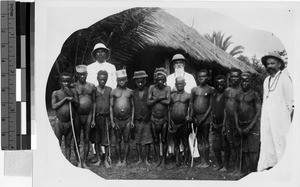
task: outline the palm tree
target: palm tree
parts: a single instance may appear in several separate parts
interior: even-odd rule
[[[226,51],[231,44],[233,44],[233,42],[229,40],[232,38],[232,35],[226,38],[223,37],[225,37],[225,33],[222,34],[221,31],[217,32],[215,31],[211,34],[213,35],[206,34],[203,36],[207,39],[223,50]],[[240,45],[239,45],[235,47],[228,53],[233,56],[234,56],[238,54],[243,53],[244,47]]]

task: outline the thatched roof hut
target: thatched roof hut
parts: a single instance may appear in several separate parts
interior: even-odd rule
[[[67,39],[62,48],[61,52],[57,58],[51,72],[50,77],[53,77],[64,71],[73,71],[74,67],[79,64],[89,64],[93,62],[91,53],[95,44],[101,42],[111,49],[111,58],[109,62],[115,65],[119,69],[126,65],[129,78],[133,73],[134,70],[145,69],[149,75],[153,74],[155,67],[164,66],[168,68],[168,63],[175,53],[181,53],[190,61],[187,65],[187,71],[191,72],[204,67],[214,70],[220,73],[220,71],[225,72],[232,68],[237,68],[243,71],[249,71],[255,73],[255,70],[246,64],[228,54],[216,46],[206,39],[194,29],[187,26],[183,22],[159,8],[132,8],[110,16],[101,20],[87,28],[76,31]],[[56,81],[52,81],[49,77],[48,83],[58,85]],[[48,88],[51,90],[51,84]]]

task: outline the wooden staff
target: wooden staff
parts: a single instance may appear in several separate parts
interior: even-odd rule
[[[82,166],[81,160],[78,147],[77,142],[77,141],[74,128],[73,120],[72,111],[72,107],[71,102],[69,102],[70,114],[71,121],[71,125],[73,136],[75,142],[74,142],[75,144],[76,152],[78,156],[80,166]]]

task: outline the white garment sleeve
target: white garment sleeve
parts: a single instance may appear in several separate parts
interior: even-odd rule
[[[293,86],[292,81],[288,76],[284,76],[283,87],[284,90],[283,90],[286,103],[286,105],[290,113],[292,112],[294,103],[293,90]]]
[[[113,64],[112,69],[110,76],[110,80],[112,88],[113,89],[117,87],[116,71],[116,68]]]

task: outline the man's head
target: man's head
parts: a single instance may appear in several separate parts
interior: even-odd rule
[[[97,74],[97,79],[100,87],[103,88],[104,88],[104,87],[106,83],[108,78],[108,74],[107,71],[103,70],[100,70]]]
[[[241,86],[243,90],[243,91],[247,91],[251,89],[252,78],[252,74],[249,72],[245,72],[241,74]]]
[[[209,71],[206,69],[202,69],[198,71],[197,76],[197,80],[200,85],[204,85],[207,84],[209,77]]]
[[[181,76],[183,76],[184,72],[185,64],[187,61],[184,57],[184,56],[180,54],[175,54],[177,55],[174,55],[171,61],[171,65],[172,64],[176,75]]]
[[[186,84],[184,77],[180,76],[178,77],[176,77],[175,82],[175,84],[177,91],[183,91]]]
[[[161,88],[165,85],[166,81],[167,73],[166,69],[161,67],[162,68],[156,68],[155,71],[155,82],[157,86]]]
[[[241,70],[234,68],[230,70],[230,86],[235,87],[239,85],[240,81],[240,76],[242,72]]]
[[[104,44],[100,43],[99,43],[95,45],[91,55],[92,55],[92,58],[97,61],[97,62],[102,63],[108,60],[110,56],[110,51]]]
[[[126,88],[128,81],[127,74],[125,69],[121,69],[121,70],[116,71],[117,83],[120,88]]]
[[[219,75],[215,77],[215,87],[218,92],[223,92],[225,90],[226,86],[226,80],[225,76],[221,75]]]
[[[82,83],[85,83],[86,82],[87,74],[87,66],[85,65],[78,65],[75,67],[76,71],[76,76],[78,80]]]
[[[285,66],[284,62],[280,55],[278,53],[272,52],[274,53],[269,53],[269,54],[264,56],[261,60],[263,64],[266,68],[267,71],[270,76],[275,75],[279,70],[283,70]]]
[[[136,71],[134,72],[134,76],[133,78],[135,82],[136,87],[140,90],[142,90],[144,87],[146,83],[146,79],[148,76],[145,71]]]
[[[68,87],[69,88],[71,83],[73,82],[73,78],[72,80],[73,75],[72,74],[67,72],[62,72],[64,73],[60,74],[60,84],[62,88]]]

